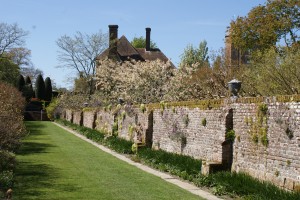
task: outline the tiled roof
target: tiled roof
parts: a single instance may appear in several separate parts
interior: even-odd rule
[[[132,59],[144,61],[146,60],[153,61],[158,59],[162,61],[167,62],[169,59],[158,49],[150,49],[152,50],[147,52],[145,48],[134,48],[127,38],[123,35],[118,41],[117,44],[117,48],[118,58],[122,61],[129,60],[127,59]],[[109,53],[109,49],[106,49],[104,52],[97,57],[98,60],[102,60],[108,57]],[[172,63],[170,64],[174,67],[175,67]]]

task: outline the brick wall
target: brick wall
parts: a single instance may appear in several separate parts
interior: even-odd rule
[[[289,97],[285,97],[281,99],[271,98],[253,98],[229,99],[219,102],[216,106],[204,103],[195,105],[189,103],[177,104],[161,108],[159,106],[146,105],[147,110],[143,110],[138,107],[126,106],[120,106],[116,109],[107,110],[103,109],[96,111],[83,112],[83,125],[112,133],[113,127],[117,127],[118,136],[130,140],[143,142],[150,146],[168,151],[192,156],[196,158],[219,163],[228,163],[232,171],[245,172],[257,178],[270,181],[279,186],[292,190],[295,186],[300,184],[300,103],[290,102],[294,100]],[[80,124],[81,111],[77,111],[65,110],[66,119],[75,123]],[[225,137],[226,130],[234,129],[236,137],[232,145]]]
[[[80,111],[73,111],[73,123],[81,126],[83,125],[83,113],[80,109]]]
[[[237,135],[234,145],[234,150],[232,170],[246,172],[253,176],[262,180],[267,180],[272,182],[279,186],[292,190],[296,184],[299,184],[300,168],[300,133],[299,129],[300,121],[300,103],[291,103],[267,102],[265,104],[268,109],[265,121],[267,132],[267,136],[268,144],[263,144],[260,133],[258,133],[257,141],[255,134],[256,130],[255,126],[259,126],[258,119],[259,104],[233,104],[234,110],[233,120],[234,122],[234,129]]]
[[[93,129],[96,127],[96,116],[97,112],[94,110],[91,110],[87,111],[83,111],[83,126]]]
[[[65,112],[65,119],[70,122],[73,123],[73,111],[69,109],[66,109]]]
[[[225,125],[227,112],[229,111],[225,108],[207,110],[201,110],[198,108],[176,107],[176,108],[161,110],[154,110],[153,118],[154,122],[153,129],[153,144],[155,148],[159,148],[171,152],[180,153],[192,156],[196,158],[203,159],[209,161],[222,162],[222,144],[225,140],[226,127]]]

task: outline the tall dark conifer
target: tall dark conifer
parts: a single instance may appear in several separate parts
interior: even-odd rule
[[[41,100],[45,100],[45,83],[43,78],[41,74],[39,74],[36,80],[35,87],[35,97]]]
[[[28,84],[32,84],[31,79],[29,76],[26,76],[25,80],[25,84],[28,85]]]
[[[24,88],[25,84],[25,81],[23,76],[21,75],[19,75],[17,82],[17,87],[20,92],[22,92]]]
[[[51,80],[48,76],[45,80],[45,100],[47,101],[51,101],[52,97],[52,87]]]

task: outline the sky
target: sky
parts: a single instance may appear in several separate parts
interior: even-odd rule
[[[151,39],[170,60],[177,66],[180,61],[180,57],[187,45],[193,45],[197,47],[201,41],[206,40],[209,51],[216,51],[224,47],[224,40],[226,29],[232,20],[239,16],[246,16],[249,11],[254,7],[260,4],[265,4],[266,0],[157,0],[64,0],[0,0],[0,23],[17,24],[21,28],[29,33],[26,39],[26,47],[32,52],[31,59],[35,67],[42,70],[44,74],[44,78],[49,77],[55,82],[57,87],[65,87],[70,89],[73,83],[69,80],[76,76],[76,71],[57,67],[60,64],[57,58],[59,49],[55,42],[63,35],[73,36],[78,31],[88,34],[96,33],[100,30],[104,33],[108,33],[108,25],[113,24],[119,25],[118,34],[120,38],[124,34],[130,42],[135,37],[145,36],[145,27],[151,27]]]

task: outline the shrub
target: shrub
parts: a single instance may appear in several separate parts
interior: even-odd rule
[[[17,149],[20,144],[20,140],[22,136],[26,133],[25,131],[25,127],[23,123],[23,112],[25,105],[25,100],[17,89],[12,86],[5,83],[0,83],[0,106],[0,121],[0,149],[5,150],[12,151]]]
[[[244,198],[242,199],[256,199],[265,200],[272,199],[277,200],[300,199],[300,193],[294,193],[283,190],[270,183],[260,181],[246,174],[242,173],[220,172],[216,172],[218,173],[207,175],[209,176],[204,176],[200,174],[195,177],[192,181],[198,186],[203,186],[210,187],[214,189],[216,195],[225,194],[225,193],[234,196],[239,196]]]
[[[0,172],[2,171],[9,170],[13,170],[16,164],[16,162],[14,154],[7,151],[0,150]]]
[[[181,177],[194,176],[200,172],[201,170],[201,160],[198,160],[193,158],[189,156],[172,153],[166,152],[162,150],[155,150],[148,148],[141,148],[137,153],[138,157],[146,163],[152,166],[153,167],[158,169],[162,167],[162,165],[164,166],[164,170],[162,171],[167,171],[173,174]]]
[[[4,172],[0,172],[0,190],[5,191],[13,186],[13,172],[11,171],[2,171]]]

